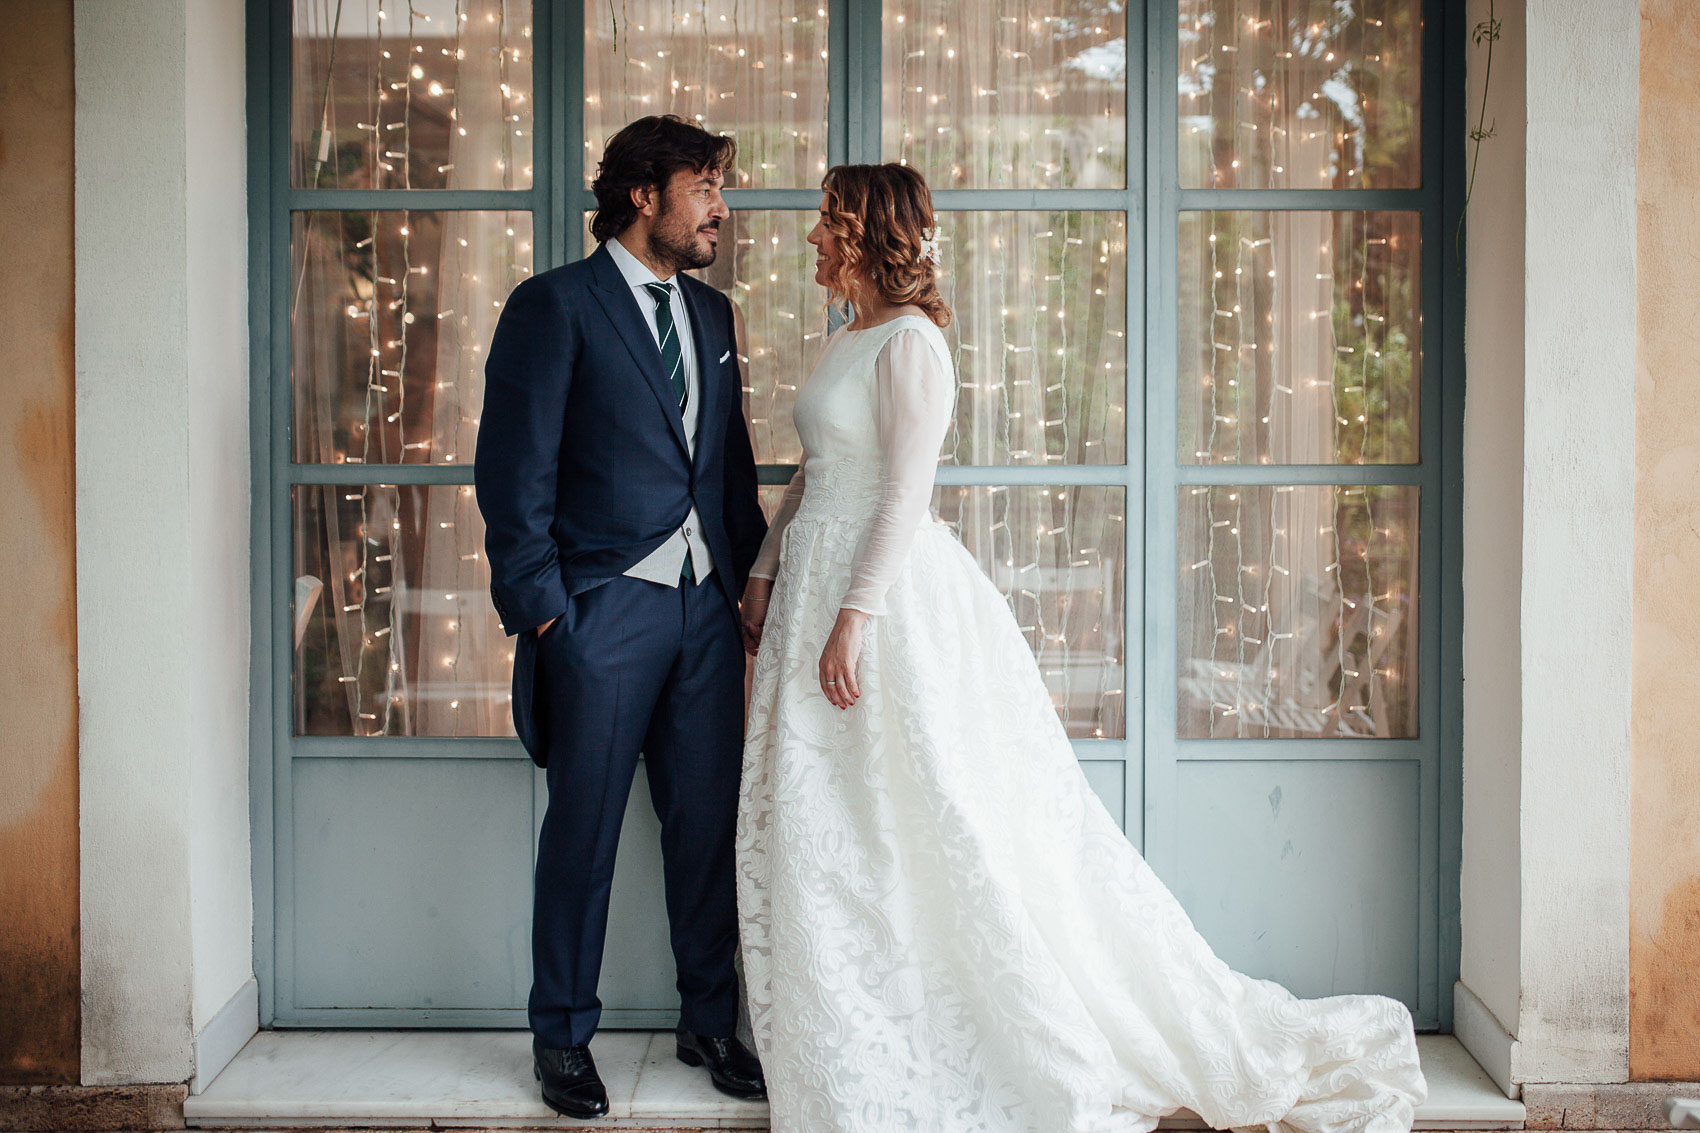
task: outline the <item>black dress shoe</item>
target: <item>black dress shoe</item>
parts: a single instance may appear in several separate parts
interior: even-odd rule
[[[609,1107],[607,1093],[596,1069],[587,1045],[577,1045],[562,1049],[544,1048],[534,1040],[534,1073],[542,1083],[542,1099],[556,1112],[569,1117],[589,1119],[607,1115]]]
[[[677,1032],[677,1055],[680,1061],[691,1066],[707,1066],[713,1085],[721,1092],[742,1100],[760,1101],[766,1099],[765,1082],[758,1059],[743,1046],[737,1038],[711,1038],[680,1028]]]

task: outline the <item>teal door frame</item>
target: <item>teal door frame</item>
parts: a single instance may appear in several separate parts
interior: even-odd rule
[[[1120,766],[1125,830],[1167,877],[1180,835],[1171,817],[1177,769],[1184,760],[1306,758],[1411,760],[1419,768],[1421,849],[1418,1027],[1450,1031],[1457,968],[1461,790],[1461,567],[1462,279],[1450,236],[1462,203],[1465,21],[1458,0],[1425,0],[1421,190],[1180,190],[1177,177],[1175,0],[1128,5],[1127,187],[1107,190],[940,190],[934,200],[942,210],[1087,210],[1125,212],[1128,237],[1125,465],[942,466],[939,485],[1099,485],[1125,489],[1126,739],[1075,739],[1081,761]],[[515,739],[293,736],[290,690],[291,489],[312,484],[460,485],[471,483],[471,465],[317,465],[293,463],[290,446],[290,354],[287,297],[292,214],[306,209],[499,209],[532,213],[539,271],[585,255],[582,214],[596,203],[583,181],[583,0],[535,0],[535,55],[534,183],[530,189],[477,191],[300,189],[290,185],[290,12],[287,0],[247,0],[253,575],[251,791],[256,970],[263,1026],[524,1026],[523,1010],[298,1009],[292,1005],[292,761],[346,756],[524,760]],[[1174,459],[1178,222],[1184,210],[1221,209],[1418,209],[1422,215],[1423,383],[1420,463],[1388,466],[1180,466]],[[1175,498],[1184,484],[1414,484],[1421,487],[1419,738],[1408,740],[1176,740]],[[828,0],[829,164],[880,160],[881,112],[881,0]],[[813,211],[819,190],[727,190],[732,209]],[[613,1025],[668,1025],[664,1013],[609,1013]],[[758,470],[762,484],[784,484],[795,466],[767,465]]]
[[[1147,307],[1145,484],[1146,531],[1144,644],[1147,666],[1143,762],[1147,791],[1143,852],[1155,871],[1174,886],[1183,838],[1175,803],[1183,767],[1201,761],[1304,760],[1397,761],[1415,766],[1418,787],[1418,973],[1414,1019],[1419,1030],[1450,1032],[1458,963],[1462,713],[1461,442],[1464,398],[1462,270],[1452,236],[1462,208],[1465,77],[1463,4],[1445,0],[1424,3],[1420,188],[1371,190],[1181,189],[1178,183],[1177,23],[1173,4],[1151,0],[1145,15],[1153,53],[1146,88],[1153,146],[1148,159]],[[1418,463],[1344,465],[1180,464],[1177,453],[1179,344],[1176,330],[1180,217],[1189,211],[1234,210],[1408,210],[1420,213],[1422,324]],[[1177,645],[1178,495],[1186,487],[1209,485],[1413,485],[1419,487],[1418,735],[1407,739],[1177,739]]]

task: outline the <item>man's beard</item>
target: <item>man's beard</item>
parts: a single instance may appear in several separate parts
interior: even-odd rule
[[[670,263],[676,271],[705,268],[711,265],[716,258],[717,246],[711,243],[705,251],[697,243],[698,229],[680,229],[664,225],[671,210],[661,212],[657,220],[664,222],[651,230],[649,241],[651,254],[655,258]]]

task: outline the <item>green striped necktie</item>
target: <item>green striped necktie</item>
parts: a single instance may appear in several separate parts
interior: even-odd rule
[[[682,413],[687,399],[687,388],[683,369],[682,350],[670,303],[671,285],[663,282],[650,282],[643,285],[650,293],[656,302],[657,330],[663,364],[667,370]]]
[[[673,319],[670,300],[671,284],[660,282],[651,282],[643,284],[655,300],[658,337],[663,364],[667,369],[682,413],[687,399],[687,389],[683,368],[681,344]],[[690,549],[687,540],[687,549],[681,572],[681,579],[694,582],[695,578]]]

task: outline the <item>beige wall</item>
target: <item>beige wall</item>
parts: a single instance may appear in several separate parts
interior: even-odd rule
[[[1700,368],[1696,350],[1700,327],[1700,69],[1700,8],[1690,0],[1642,0],[1639,141],[1637,380],[1632,753],[1630,1067],[1633,1079],[1700,1079]]]
[[[7,6],[7,33],[0,37],[0,243],[9,258],[0,282],[0,470],[0,531],[0,580],[0,871],[0,1062],[0,1081],[75,1082],[78,1074],[78,908],[76,640],[72,521],[72,50],[69,0]],[[1700,1078],[1700,753],[1700,514],[1700,365],[1695,364],[1700,279],[1700,89],[1693,60],[1700,57],[1700,7],[1688,0],[1642,0],[1637,253],[1637,360],[1630,985],[1630,1070],[1635,1078]],[[1500,981],[1482,970],[1489,1001]]]
[[[1639,28],[1635,3],[1588,0],[1527,0],[1523,3],[1525,95],[1521,540],[1518,620],[1520,685],[1517,812],[1519,976],[1518,1015],[1510,1061],[1517,1082],[1614,1083],[1628,1078],[1628,1009],[1635,438],[1636,203]],[[1478,634],[1491,610],[1465,616]],[[1466,673],[1465,698],[1484,694]],[[1468,876],[1501,867],[1483,860]],[[1480,387],[1472,369],[1469,398]]]
[[[0,975],[0,1083],[76,1083],[79,1071],[78,802],[73,457],[73,126],[71,0],[4,6],[5,33],[0,35],[0,245],[7,259],[0,281],[0,508],[0,776]]]

